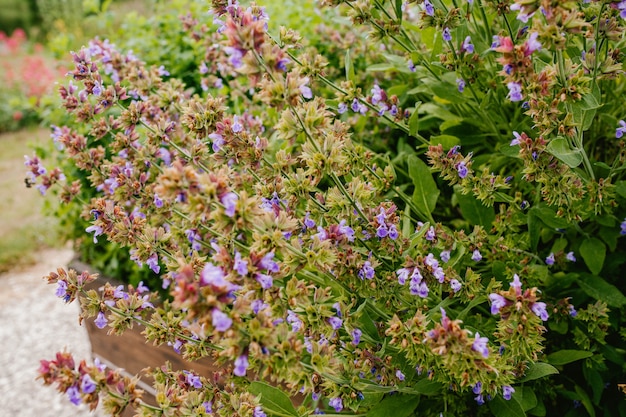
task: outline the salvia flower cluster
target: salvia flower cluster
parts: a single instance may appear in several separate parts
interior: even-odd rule
[[[81,317],[116,335],[140,323],[149,342],[168,345],[189,361],[189,371],[154,368],[157,405],[146,404],[134,381],[98,365],[76,364],[67,352],[41,364],[40,374],[45,384],[55,384],[73,403],[99,404],[114,416],[130,406],[140,415],[298,416],[333,412],[347,415],[380,414],[383,405],[402,400],[424,415],[519,415],[553,406],[557,393],[532,389],[547,375],[558,372],[544,355],[560,349],[561,341],[549,348],[551,329],[562,335],[571,328],[580,349],[600,351],[609,328],[608,307],[600,302],[576,310],[571,296],[582,302],[599,294],[586,283],[569,295],[568,285],[589,278],[613,288],[600,277],[607,245],[616,251],[624,210],[622,115],[609,113],[614,125],[595,127],[606,83],[621,81],[619,42],[623,23],[621,3],[504,1],[424,2],[321,1],[322,5],[338,7],[384,51],[374,56],[392,63],[370,69],[398,74],[397,85],[380,75],[354,75],[355,58],[345,54],[346,80],[332,79],[328,59],[303,46],[297,33],[282,28],[278,37],[269,35],[270,18],[261,6],[213,1],[214,28],[198,31],[189,15],[181,20],[184,30],[210,38],[205,61],[197,64],[202,86],[194,92],[161,65],[149,65],[110,42],[97,39],[73,55],[74,67],[60,90],[62,105],[76,122],[53,128],[53,138],[71,167],[89,178],[82,183],[58,168],[46,168],[39,157],[27,158],[29,180],[43,193],[52,188],[64,202],[80,205],[93,241],[106,240],[130,248],[131,260],[157,274],[166,299],[157,301],[156,288],[110,286],[88,291],[83,287],[94,276],[61,269],[47,277],[65,303],[81,298]],[[221,367],[214,375],[196,375],[191,360],[209,356]],[[610,133],[609,150],[588,145]],[[588,237],[601,227],[601,237],[579,243],[577,233]],[[355,38],[355,51],[366,40]],[[296,398],[298,407],[282,405]],[[622,264],[607,265],[609,274]]]

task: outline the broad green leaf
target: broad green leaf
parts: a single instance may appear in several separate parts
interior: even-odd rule
[[[257,381],[250,384],[248,391],[256,396],[260,396],[259,400],[263,408],[266,413],[280,417],[299,417],[299,416],[289,397],[284,392],[277,388],[266,383]]]
[[[597,300],[604,301],[609,307],[621,307],[626,305],[626,298],[618,288],[597,276],[589,274],[580,274],[578,281],[580,288],[588,295]]]
[[[396,0],[395,3],[395,9],[396,16],[400,23],[402,22],[403,13],[402,8],[403,0]]]
[[[588,351],[574,350],[561,350],[551,354],[547,356],[547,362],[553,365],[558,366],[567,364],[583,359],[593,356],[593,353]]]
[[[528,410],[528,414],[539,417],[544,417],[547,415],[547,411],[543,402],[539,401],[536,407],[530,410]]]
[[[544,205],[538,205],[540,206],[532,207],[529,211],[529,215],[531,214],[536,216],[539,219],[547,226],[554,229],[565,229],[569,226],[569,222],[563,218],[557,217],[555,211],[548,207]]]
[[[385,398],[378,404],[369,410],[366,416],[369,417],[386,417],[390,416],[399,417],[409,417],[417,407],[419,403],[419,397],[412,395],[394,394],[396,395],[390,395]]]
[[[541,227],[541,222],[534,212],[530,211],[527,216],[527,222],[530,240],[531,248],[534,252],[537,248],[540,237]]]
[[[615,185],[615,191],[622,197],[626,198],[626,181],[617,181]]]
[[[598,275],[601,271],[603,266],[606,255],[606,246],[602,241],[596,238],[590,238],[584,240],[579,249],[582,257],[585,263],[589,269],[594,275]]]
[[[484,205],[475,197],[471,194],[463,195],[459,186],[455,186],[455,193],[463,216],[471,225],[480,225],[489,230],[495,218],[495,212],[493,207],[488,207]]]
[[[538,403],[537,398],[532,388],[519,386],[520,387],[516,387],[516,391],[512,395],[514,400],[516,400],[521,406],[524,411],[528,411],[536,407]]]
[[[429,166],[415,155],[408,156],[408,170],[415,189],[413,196],[413,201],[419,210],[426,214],[430,215],[435,208],[438,198],[440,193],[430,171]]]
[[[446,151],[457,145],[461,144],[461,140],[457,137],[450,135],[442,134],[444,135],[430,136],[430,144],[435,146],[441,144]]]
[[[428,396],[438,395],[445,391],[442,383],[430,380],[428,378],[424,378],[419,381],[413,386],[413,390],[423,395]]]
[[[390,63],[378,63],[380,64],[375,64],[371,65],[366,68],[366,71],[371,72],[379,72],[391,70],[395,69],[394,65]]]
[[[491,400],[488,404],[491,411],[495,417],[525,417],[526,415],[519,402],[512,398],[512,399],[507,401],[499,395]]]
[[[599,406],[604,390],[604,382],[602,377],[600,373],[596,370],[587,366],[583,366],[582,368],[585,379],[592,390],[593,396],[593,403]]]
[[[571,149],[569,144],[567,140],[559,137],[560,138],[553,139],[549,142],[547,148],[548,152],[557,158],[570,167],[575,168],[581,164],[583,160],[583,157],[580,150],[576,149]]]
[[[547,363],[537,362],[530,365],[524,377],[518,380],[519,383],[530,381],[542,378],[546,376],[559,373],[557,369],[553,366]]]
[[[579,395],[580,399],[581,402],[591,417],[595,417],[596,416],[595,412],[595,408],[594,408],[588,395],[580,386],[576,385],[575,388],[576,393]]]
[[[346,80],[349,81],[355,82],[356,76],[355,78],[355,73],[354,69],[350,55],[350,51],[349,48],[346,52],[345,59],[345,64]]]

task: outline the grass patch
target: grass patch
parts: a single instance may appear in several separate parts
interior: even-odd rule
[[[44,143],[49,140],[49,131],[42,129],[30,129],[11,133],[0,134],[0,144],[2,151],[0,155],[0,272],[31,264],[36,261],[35,256],[36,252],[44,247],[53,245],[59,234],[57,222],[53,217],[44,215],[45,200],[36,189],[27,189],[24,182],[26,170],[23,156],[32,154],[32,145]]]

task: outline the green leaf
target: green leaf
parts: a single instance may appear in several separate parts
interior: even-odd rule
[[[519,402],[513,399],[507,401],[499,395],[498,395],[489,402],[489,407],[495,417],[525,417],[526,415]]]
[[[402,21],[403,13],[402,8],[403,0],[396,0],[395,3],[395,11],[397,18],[401,24]]]
[[[438,395],[444,392],[444,386],[442,383],[430,380],[428,378],[424,378],[419,381],[413,386],[413,390],[423,395],[428,396]]]
[[[626,181],[617,181],[615,185],[615,191],[622,197],[626,198]]]
[[[366,70],[368,72],[381,72],[395,69],[394,65],[390,63],[380,63],[378,64],[374,64],[367,67]]]
[[[409,119],[408,123],[409,129],[409,133],[410,135],[415,137],[418,133],[419,121],[419,113],[418,111],[420,103],[418,101],[414,110]]]
[[[587,394],[580,386],[576,385],[575,390],[579,397],[581,402],[591,417],[595,417],[595,408],[594,408],[588,395]]]
[[[289,397],[284,392],[277,388],[266,383],[257,381],[250,384],[248,391],[255,396],[260,396],[259,400],[265,412],[271,415],[282,417],[299,417],[299,416]]]
[[[440,193],[430,171],[429,166],[415,155],[410,155],[407,160],[409,173],[415,189],[413,196],[413,201],[419,210],[426,214],[430,215],[435,208],[438,198]]]
[[[583,157],[580,150],[576,149],[572,150],[567,140],[563,138],[559,137],[560,138],[553,139],[549,142],[547,148],[548,152],[560,160],[571,168],[575,168],[581,164],[583,160]]]
[[[345,64],[346,80],[349,81],[355,82],[355,73],[354,69],[350,55],[350,51],[349,48],[346,52],[345,59]]]
[[[407,417],[411,415],[417,407],[419,403],[419,396],[396,394],[388,396],[375,406],[370,409],[366,415],[368,417],[386,417],[390,416],[399,417]]]
[[[578,281],[580,288],[588,295],[597,300],[605,301],[608,306],[620,308],[626,304],[626,298],[618,288],[597,276],[589,274],[580,274]]]
[[[556,216],[556,212],[552,209],[544,205],[543,206],[539,206],[533,207],[529,210],[529,215],[531,214],[535,216],[543,222],[547,226],[553,229],[566,229],[569,225],[568,221],[562,218]]]
[[[527,217],[527,222],[530,240],[531,248],[534,252],[537,248],[540,237],[541,227],[541,222],[539,218],[531,210]]]
[[[435,146],[441,144],[446,151],[457,145],[458,145],[462,142],[458,137],[450,135],[442,134],[444,135],[430,136],[430,144]]]
[[[475,197],[471,194],[463,195],[459,186],[455,186],[455,193],[463,216],[471,225],[480,225],[489,230],[495,218],[495,212],[493,207],[488,207],[484,205]]]
[[[561,350],[551,354],[547,356],[547,361],[551,364],[556,366],[560,366],[593,356],[593,353],[588,351],[574,350]]]
[[[528,414],[539,417],[544,417],[547,415],[547,411],[543,402],[539,401],[537,405],[537,406],[530,410],[528,410]]]
[[[546,376],[559,373],[557,369],[553,366],[547,363],[537,362],[530,365],[524,377],[518,380],[519,383],[530,381],[542,378]]]
[[[596,238],[591,238],[584,240],[579,249],[580,253],[585,263],[589,269],[594,275],[598,275],[601,271],[603,266],[606,254],[606,246],[602,241]]]
[[[604,382],[602,377],[600,373],[596,370],[587,366],[583,366],[582,368],[587,384],[591,387],[593,395],[593,403],[599,407],[604,390]]]
[[[528,411],[536,407],[538,403],[537,398],[532,388],[528,387],[523,387],[521,386],[516,388],[516,391],[512,395],[513,399],[517,401],[521,406],[524,411]]]

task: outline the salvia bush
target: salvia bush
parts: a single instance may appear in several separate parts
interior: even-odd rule
[[[269,29],[271,21],[262,7],[213,0],[211,25],[198,24],[190,14],[182,17],[181,30],[206,42],[206,55],[198,65],[202,88],[191,90],[164,66],[145,64],[138,56],[98,38],[73,55],[74,68],[60,91],[64,107],[75,120],[70,126],[54,126],[52,136],[66,159],[89,180],[88,186],[58,168],[46,170],[40,157],[28,158],[29,180],[43,192],[55,186],[62,201],[80,205],[91,220],[87,233],[129,248],[131,260],[155,273],[168,296],[158,297],[144,285],[84,290],[94,275],[61,269],[46,276],[66,303],[81,298],[81,317],[116,335],[137,324],[153,344],[167,344],[189,361],[189,371],[155,368],[156,405],[145,404],[135,381],[97,363],[77,362],[67,351],[41,363],[40,377],[77,403],[100,404],[113,416],[131,406],[139,416],[302,416],[312,414],[386,416],[526,415],[625,416],[624,386],[623,275],[626,252],[620,236],[626,234],[626,199],[623,97],[623,57],[625,2],[591,1],[320,1],[349,19],[322,26],[309,42],[292,29]],[[213,376],[194,373],[192,360],[209,356],[222,367]],[[93,199],[81,200],[81,188],[88,187]]]

